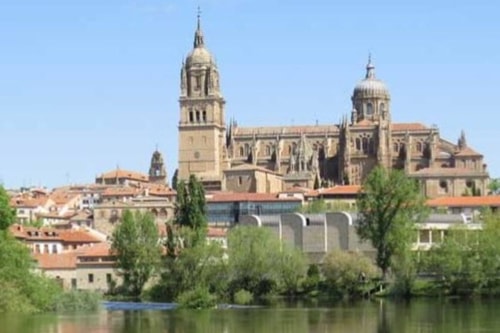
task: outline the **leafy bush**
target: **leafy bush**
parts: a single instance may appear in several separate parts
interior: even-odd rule
[[[241,305],[247,305],[253,302],[253,294],[247,290],[241,289],[235,293],[233,298],[235,303]]]
[[[329,253],[325,259],[325,262],[323,268],[323,273],[326,279],[327,286],[333,291],[343,296],[353,296],[358,295],[363,292],[365,283],[376,277],[378,272],[376,267],[370,259],[362,254],[357,252],[352,253],[338,250],[336,250]]]
[[[199,287],[192,290],[189,290],[180,294],[176,300],[180,308],[197,309],[204,309],[211,308],[215,307],[217,303],[217,297],[210,293],[208,289],[204,287]]]
[[[97,311],[100,306],[101,296],[96,293],[84,291],[71,291],[62,294],[57,301],[55,305],[55,310],[58,312],[79,312],[81,311],[86,312]]]

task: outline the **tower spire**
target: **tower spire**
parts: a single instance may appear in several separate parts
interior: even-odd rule
[[[375,67],[372,63],[372,58],[371,51],[368,56],[368,62],[366,66],[366,78],[375,78]]]
[[[197,14],[197,28],[195,34],[194,41],[194,45],[193,43],[194,48],[203,47],[204,45],[204,40],[203,33],[201,27],[201,10],[199,6],[198,5]]]

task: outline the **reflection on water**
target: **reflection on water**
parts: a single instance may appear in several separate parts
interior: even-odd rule
[[[85,315],[38,315],[32,316],[0,315],[0,332],[46,333],[155,332],[182,333],[195,332],[218,333],[234,333],[257,332],[261,333],[320,332],[345,332],[368,333],[413,332],[423,333],[428,332],[462,332],[495,331],[500,325],[500,317],[495,313],[500,301],[483,300],[477,301],[421,300],[409,302],[396,302],[385,300],[375,300],[349,304],[338,304],[327,307],[308,308],[299,306],[291,307],[228,310],[178,311],[103,311],[97,314]]]

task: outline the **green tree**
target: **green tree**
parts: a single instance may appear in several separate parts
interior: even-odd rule
[[[10,198],[6,191],[2,185],[0,185],[0,230],[5,230],[12,224],[16,221],[16,213],[14,209],[10,205]]]
[[[177,200],[175,210],[174,224],[175,224],[181,227],[187,227],[195,231],[192,242],[195,245],[200,242],[204,242],[205,240],[207,228],[205,192],[202,185],[193,174],[191,175],[188,183],[182,180],[179,181],[177,185]]]
[[[142,213],[138,211],[134,213],[127,210],[123,215],[120,223],[116,228],[112,237],[112,251],[116,254],[117,260],[117,266],[124,278],[124,286],[126,290],[131,296],[138,297],[141,293],[145,284],[159,267],[161,256],[161,247],[159,241],[159,235],[157,226],[153,216],[149,213]]]
[[[378,273],[377,269],[370,259],[362,254],[357,252],[349,252],[338,250],[333,250],[326,257],[322,268],[328,287],[340,295],[345,296],[354,296],[362,294],[365,283],[376,277]]]
[[[172,177],[171,182],[171,187],[174,189],[176,189],[178,184],[178,169],[176,169]]]
[[[299,282],[307,273],[306,259],[302,253],[280,242],[277,236],[267,229],[253,226],[238,226],[230,230],[228,237],[228,271],[230,283],[230,292],[234,293],[243,289],[251,292],[255,295],[259,296],[275,292],[282,292],[290,295],[297,291]]]
[[[500,178],[492,178],[494,179],[490,179],[490,181],[488,187],[490,194],[498,194],[500,191]]]
[[[370,241],[376,250],[376,262],[381,271],[384,280],[392,264],[393,256],[405,256],[410,250],[415,231],[414,223],[423,221],[427,215],[427,210],[425,204],[425,199],[421,194],[417,182],[407,177],[401,170],[388,170],[377,166],[368,176],[362,187],[362,193],[357,202],[359,213],[357,232],[361,239]]]

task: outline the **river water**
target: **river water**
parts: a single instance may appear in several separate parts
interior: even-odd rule
[[[186,333],[196,332],[209,333],[243,333],[250,332],[261,333],[322,332],[389,333],[411,332],[409,333],[442,332],[458,333],[463,332],[500,332],[500,300],[448,300],[425,299],[408,302],[397,302],[386,300],[377,300],[336,304],[326,307],[310,306],[274,307],[243,309],[205,310],[135,311],[103,311],[93,314],[53,315],[39,315],[29,316],[0,314],[0,333],[56,333],[153,332]]]

